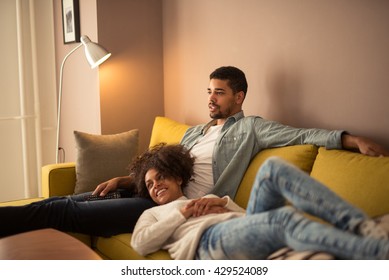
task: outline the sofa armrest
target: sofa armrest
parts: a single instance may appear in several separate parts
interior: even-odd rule
[[[42,167],[42,196],[44,197],[61,196],[73,194],[76,182],[76,178],[75,163],[61,163],[59,164],[53,164],[47,165]]]

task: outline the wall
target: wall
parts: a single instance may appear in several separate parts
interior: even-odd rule
[[[389,38],[387,34],[389,2],[376,0],[371,1],[357,0],[334,1],[308,0],[207,0],[112,0],[82,0],[81,5],[81,33],[90,36],[112,52],[112,57],[100,67],[99,72],[89,69],[81,51],[73,55],[66,64],[64,96],[64,111],[61,141],[66,143],[68,161],[75,158],[73,129],[91,132],[109,134],[139,128],[141,135],[141,150],[147,147],[154,116],[165,115],[178,121],[194,124],[208,121],[207,96],[208,76],[211,71],[222,65],[236,65],[246,72],[249,82],[249,91],[244,106],[246,115],[255,114],[298,127],[319,127],[331,129],[346,129],[352,133],[370,137],[389,148],[389,114],[387,110],[389,82],[386,76],[389,71]],[[62,27],[58,1],[54,1],[56,10],[57,64],[72,46],[62,44]]]
[[[89,36],[91,40],[99,43],[112,53],[111,57],[97,69],[91,70],[85,59],[82,49],[78,50],[70,56],[66,62],[64,72],[60,146],[65,148],[66,154],[66,161],[75,161],[77,153],[74,142],[73,131],[77,130],[95,134],[107,134],[118,133],[136,128],[140,129],[140,150],[146,149],[149,142],[151,130],[155,116],[164,114],[163,83],[162,21],[162,2],[158,0],[114,0],[110,1],[98,0],[81,0],[80,5],[80,19],[81,33]],[[65,55],[78,44],[63,44],[62,29],[61,1],[53,0],[55,16],[57,71],[59,77],[59,68]]]
[[[80,48],[69,57],[65,63],[63,75],[63,88],[62,109],[60,129],[60,147],[64,147],[66,156],[64,162],[75,161],[76,157],[76,152],[73,131],[76,130],[94,134],[101,134],[99,82],[99,69],[91,69],[85,57],[83,48]],[[55,41],[57,78],[59,75],[60,67],[63,59],[70,51],[76,47],[79,43],[64,44],[63,42],[61,1],[53,0],[54,11]],[[80,0],[80,27],[81,35],[87,35],[93,42],[98,42],[97,31],[97,23],[96,0]],[[99,68],[104,69],[104,63]],[[57,83],[59,83],[59,77]]]
[[[101,128],[103,134],[117,133],[138,128],[140,133],[140,152],[148,147],[151,131],[155,116],[164,115],[163,80],[162,23],[162,2],[158,0],[115,0],[111,1],[97,0],[98,28],[99,42],[112,52],[111,58],[100,69],[101,120]]]
[[[377,0],[369,1],[361,0],[331,1],[309,0],[195,0],[163,0],[164,68],[165,115],[173,119],[191,124],[195,124],[208,121],[207,96],[206,91],[209,73],[219,66],[226,65],[234,65],[245,71],[249,82],[249,90],[244,106],[246,115],[254,114],[295,126],[302,127],[317,127],[333,129],[345,129],[352,133],[370,137],[389,148],[389,78],[389,58],[388,54],[389,44],[388,28],[389,24],[389,2]]]

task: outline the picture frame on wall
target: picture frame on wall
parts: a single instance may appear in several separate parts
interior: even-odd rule
[[[79,4],[79,0],[62,0],[62,11],[63,33],[63,39],[65,44],[73,43],[76,42],[80,42],[80,23]]]

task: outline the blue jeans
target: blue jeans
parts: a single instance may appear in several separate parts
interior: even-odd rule
[[[357,208],[347,203],[326,187],[313,179],[307,174],[277,158],[269,158],[258,171],[248,204],[246,216],[223,222],[212,226],[204,232],[199,243],[196,256],[197,259],[264,259],[276,250],[286,246],[298,251],[310,250],[327,252],[339,258],[348,259],[384,259],[388,257],[389,251],[389,242],[382,240],[360,236],[354,233],[357,225],[367,218],[366,214]],[[317,222],[307,217],[303,212],[307,213],[325,220],[328,224]],[[287,199],[294,206],[286,206]]]
[[[151,199],[132,197],[127,197],[114,199],[91,201],[85,201],[85,196],[91,193],[77,195],[60,197],[54,197],[22,206],[14,206],[0,207],[0,237],[32,230],[47,228],[54,228],[62,231],[83,233],[98,236],[110,236],[122,233],[127,233],[132,231],[139,217],[143,211],[156,205]],[[125,197],[126,190],[120,190]]]

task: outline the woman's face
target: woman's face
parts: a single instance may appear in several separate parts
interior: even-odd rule
[[[154,169],[149,169],[145,175],[145,180],[146,186],[151,197],[154,202],[160,205],[168,203],[177,199],[184,195],[181,188],[182,180],[176,179],[171,177],[167,178],[160,175],[158,171]]]

